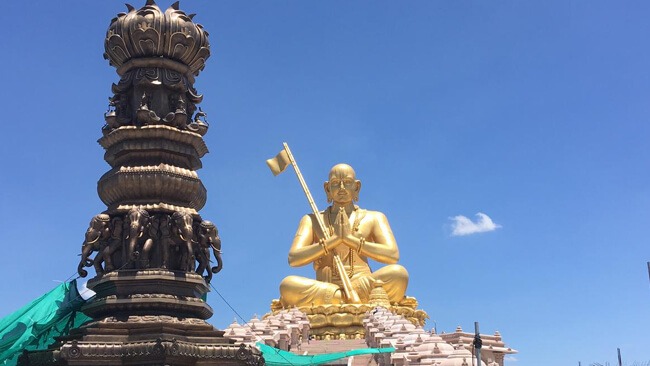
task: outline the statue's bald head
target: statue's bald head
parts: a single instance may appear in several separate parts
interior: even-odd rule
[[[333,201],[338,204],[348,204],[358,200],[361,183],[356,177],[354,169],[350,165],[341,163],[331,168],[329,175],[329,180],[324,185],[325,191],[329,202]]]
[[[334,177],[338,177],[342,178],[347,176],[348,177],[352,177],[350,178],[355,179],[356,177],[354,169],[349,165],[344,163],[340,163],[332,167],[329,174],[329,178],[330,180]]]

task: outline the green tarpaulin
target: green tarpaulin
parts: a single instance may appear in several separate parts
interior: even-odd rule
[[[85,301],[78,293],[75,281],[63,283],[34,301],[10,315],[0,320],[0,365],[15,365],[18,357],[23,349],[32,350],[45,349],[54,342],[54,337],[66,334],[72,329],[77,327],[91,319],[78,311]]]
[[[281,350],[261,343],[256,343],[262,353],[267,366],[299,366],[318,365],[328,363],[338,359],[352,356],[368,354],[387,353],[394,352],[395,348],[369,348],[352,350],[344,352],[310,355],[299,355],[286,351]]]

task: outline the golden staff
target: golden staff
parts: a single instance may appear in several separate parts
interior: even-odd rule
[[[319,226],[324,236],[324,241],[330,238],[329,230],[327,230],[319,211],[314,201],[306,183],[291,152],[287,143],[283,143],[284,151],[279,153],[274,159],[269,159],[267,163],[275,176],[286,169],[286,162],[282,153],[285,152],[286,156],[293,167],[298,178]],[[359,296],[353,288],[349,277],[339,256],[337,253],[333,253],[333,262],[340,278],[341,278],[343,290],[346,297],[350,303],[361,303]]]

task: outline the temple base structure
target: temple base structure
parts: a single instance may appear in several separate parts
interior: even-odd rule
[[[363,319],[367,317],[367,314],[375,309],[377,305],[382,305],[395,314],[401,315],[416,326],[424,326],[425,322],[429,317],[425,311],[417,308],[417,302],[414,298],[406,297],[403,301],[398,304],[387,305],[374,303],[366,304],[339,304],[297,307],[298,310],[306,314],[308,318],[310,326],[310,333],[313,338],[317,340],[352,339],[364,339],[365,333]],[[279,300],[272,300],[271,309],[273,315],[283,310]]]

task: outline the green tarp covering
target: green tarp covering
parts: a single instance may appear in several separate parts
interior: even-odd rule
[[[352,350],[344,352],[310,355],[299,355],[286,351],[281,350],[261,343],[256,343],[262,353],[267,366],[297,366],[318,365],[328,363],[343,358],[352,356],[368,354],[387,353],[394,352],[395,348],[369,348]]]
[[[85,301],[78,293],[75,281],[63,283],[34,301],[10,315],[0,320],[0,365],[16,365],[17,358],[21,354],[23,349],[32,350],[38,350],[45,349],[54,342],[54,337],[66,334],[72,329],[77,327],[91,319],[78,311]]]

